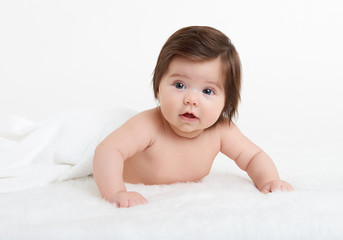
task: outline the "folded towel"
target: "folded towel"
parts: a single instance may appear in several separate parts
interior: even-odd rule
[[[95,148],[105,137],[135,114],[134,111],[126,109],[100,109],[88,108],[86,109],[77,109],[53,117],[41,122],[33,122],[18,116],[0,116],[0,192],[8,192],[20,190],[33,187],[45,185],[54,181],[58,181],[87,176],[92,174],[92,161]]]

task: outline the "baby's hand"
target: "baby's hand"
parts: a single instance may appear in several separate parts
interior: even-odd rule
[[[118,208],[126,208],[147,203],[147,200],[140,194],[136,192],[132,192],[120,191],[115,194],[112,197],[110,201],[111,203],[115,203]]]
[[[268,193],[273,192],[278,190],[285,191],[292,191],[294,190],[292,186],[288,183],[284,181],[280,180],[275,180],[270,182],[269,182],[263,186],[260,190],[263,193]]]

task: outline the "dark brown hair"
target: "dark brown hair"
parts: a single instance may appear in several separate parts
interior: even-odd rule
[[[241,66],[239,56],[235,48],[228,37],[217,29],[205,26],[193,26],[180,29],[170,36],[162,48],[157,61],[153,76],[153,86],[155,98],[158,96],[159,86],[163,76],[168,70],[169,64],[175,56],[180,56],[195,61],[204,61],[220,57],[225,78],[224,84],[225,94],[225,104],[221,115],[218,120],[218,122],[231,122],[233,117],[237,112],[238,104],[240,100],[241,74]]]

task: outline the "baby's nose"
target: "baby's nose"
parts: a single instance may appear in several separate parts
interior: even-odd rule
[[[184,99],[184,104],[186,105],[190,105],[197,106],[198,104],[198,102],[195,95],[193,94],[187,94]]]

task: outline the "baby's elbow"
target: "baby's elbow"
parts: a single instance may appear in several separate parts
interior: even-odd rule
[[[235,162],[240,169],[244,171],[248,171],[249,167],[251,166],[254,161],[257,155],[258,156],[263,151],[259,149],[257,151],[249,153],[249,154],[243,152],[239,154],[237,158],[236,157]]]
[[[263,150],[260,149],[257,151],[249,157],[249,161],[248,159],[246,166],[245,167],[245,171],[248,172],[249,168],[253,166],[253,162],[257,159],[260,154],[264,153]]]
[[[236,164],[241,170],[246,171],[247,167],[249,163],[244,155],[244,153],[242,152],[240,152],[237,157],[236,157],[233,159]]]

